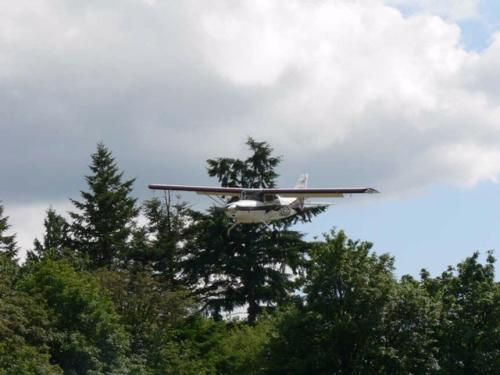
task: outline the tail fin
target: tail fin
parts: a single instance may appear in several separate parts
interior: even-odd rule
[[[296,183],[295,188],[306,188],[307,186],[308,178],[308,174],[304,174],[300,176]]]
[[[305,188],[307,187],[308,179],[308,174],[304,174],[300,176],[296,183],[295,188]],[[304,207],[304,198],[298,198],[296,201],[296,202],[302,211]]]

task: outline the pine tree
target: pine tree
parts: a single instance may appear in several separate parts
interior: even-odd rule
[[[70,242],[70,226],[67,221],[52,208],[49,208],[46,212],[46,217],[44,220],[44,230],[45,230],[42,241],[35,239],[34,244],[34,251],[27,254],[30,259],[41,259],[47,256],[53,259],[61,259],[69,252]]]
[[[10,229],[10,225],[8,223],[8,217],[4,217],[3,214],[4,209],[0,201],[0,252],[4,253],[7,258],[14,261],[17,255],[18,247],[15,239],[15,235],[6,235],[6,232]]]
[[[98,143],[96,152],[91,156],[92,161],[89,167],[92,174],[85,177],[89,191],[81,191],[82,201],[71,200],[79,212],[69,213],[73,220],[72,231],[77,249],[89,258],[91,268],[106,267],[110,268],[116,265],[126,257],[128,241],[131,235],[134,221],[138,214],[138,210],[135,199],[130,196],[135,179],[123,181],[123,173],[119,171],[110,151],[102,143]]]
[[[179,201],[175,203],[171,202],[170,194],[166,194],[165,201],[155,197],[143,203],[143,211],[148,221],[147,232],[151,237],[148,242],[148,256],[157,275],[159,275],[172,286],[177,283],[178,275],[181,270],[181,258],[183,254],[182,250],[183,242],[186,238],[186,233],[189,226],[189,209],[187,203]]]
[[[271,307],[285,300],[296,287],[293,276],[300,270],[308,244],[302,240],[302,234],[287,229],[289,224],[278,224],[280,231],[270,231],[264,224],[251,224],[241,225],[233,229],[228,236],[227,231],[232,222],[221,212],[215,209],[208,214],[196,213],[193,217],[193,224],[190,229],[195,234],[192,240],[188,241],[185,248],[187,253],[184,262],[184,268],[190,284],[196,286],[196,291],[202,300],[204,307],[216,317],[220,317],[223,311],[230,311],[239,306],[248,306],[248,320],[253,322],[262,310],[262,305]],[[245,160],[222,158],[208,160],[208,174],[217,177],[222,186],[240,186],[248,188],[270,188],[275,186],[278,175],[275,170],[281,161],[280,157],[273,156],[273,150],[269,144],[249,138],[247,144],[252,154]]]

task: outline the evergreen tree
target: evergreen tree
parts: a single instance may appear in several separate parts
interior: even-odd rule
[[[135,179],[123,181],[123,172],[119,172],[112,154],[103,144],[99,143],[96,151],[91,157],[92,161],[89,167],[92,174],[85,177],[90,191],[81,191],[82,201],[71,200],[79,212],[69,213],[73,219],[72,230],[76,247],[83,255],[89,258],[91,268],[116,266],[118,262],[126,257],[127,251],[127,244],[130,238],[134,221],[138,214],[138,210],[135,199],[130,196]]]
[[[248,320],[253,322],[262,310],[262,304],[272,307],[286,299],[296,286],[292,276],[300,269],[307,246],[300,233],[288,230],[286,224],[280,232],[272,232],[263,224],[240,225],[227,234],[228,229],[232,222],[219,210],[214,209],[209,214],[193,213],[193,224],[189,229],[193,234],[193,238],[187,242],[184,268],[189,283],[196,286],[196,291],[200,297],[206,310],[219,317],[223,310],[230,311],[239,306],[248,305]],[[222,158],[208,160],[208,174],[217,177],[222,186],[239,186],[247,188],[270,188],[275,186],[275,181],[279,174],[274,171],[282,159],[273,155],[273,149],[265,142],[258,142],[249,137],[247,144],[252,154],[245,160]]]
[[[69,255],[70,249],[70,226],[64,218],[53,209],[49,208],[46,213],[46,216],[44,220],[44,233],[42,241],[35,239],[34,244],[34,250],[28,253],[28,258],[37,260],[45,258],[47,256],[53,259],[61,259],[64,257]]]
[[[6,255],[8,259],[14,261],[16,257],[18,248],[15,239],[15,235],[7,235],[6,232],[10,229],[10,225],[8,223],[8,217],[2,215],[4,209],[0,201],[0,252],[2,252]]]
[[[179,201],[175,203],[171,202],[170,193],[166,193],[164,201],[155,197],[143,203],[143,211],[148,221],[147,227],[148,241],[147,251],[145,255],[149,259],[156,274],[161,276],[161,278],[172,286],[178,282],[179,274],[182,271],[181,266],[181,259],[183,255],[182,247],[187,235],[189,224],[190,212],[187,203]]]
[[[267,142],[256,142],[253,138],[249,137],[246,143],[252,153],[250,157],[243,161],[238,159],[224,158],[209,159],[207,162],[208,166],[208,174],[212,177],[217,177],[222,186],[227,187],[266,188],[272,188],[276,186],[276,178],[280,176],[276,173],[275,168],[281,163],[281,157],[273,156],[273,149]]]

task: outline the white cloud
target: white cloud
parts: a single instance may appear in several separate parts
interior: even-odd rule
[[[254,2],[243,2],[241,6],[211,6],[201,16],[204,33],[205,56],[221,77],[242,88],[267,88],[275,92],[262,109],[264,115],[251,121],[266,124],[254,129],[263,137],[269,137],[286,150],[302,150],[297,156],[312,161],[317,151],[332,159],[331,166],[337,161],[347,163],[359,171],[371,163],[383,185],[409,188],[439,181],[470,185],[483,180],[494,180],[500,171],[500,164],[491,162],[486,172],[483,167],[486,159],[496,160],[500,154],[500,117],[495,103],[488,103],[488,95],[471,90],[464,81],[466,76],[476,77],[489,69],[480,66],[483,59],[499,60],[491,49],[497,49],[495,44],[482,55],[468,53],[460,45],[460,28],[434,16],[414,16],[406,18],[392,8],[373,2],[307,2],[273,2],[274,7],[256,6]],[[491,62],[486,65],[493,71],[490,75],[498,74],[499,69]],[[452,150],[468,151],[467,158]],[[353,179],[350,169],[342,178]],[[492,80],[482,80],[481,83],[493,85]],[[489,151],[478,153],[472,151],[484,149]]]
[[[482,181],[497,181],[500,171],[500,91],[496,83],[500,74],[500,36],[482,53],[472,53],[462,49],[458,25],[428,13],[404,17],[398,10],[377,1],[175,1],[81,2],[19,0],[15,2],[0,1],[0,157],[10,162],[3,165],[0,198],[12,205],[29,205],[31,200],[57,202],[79,194],[89,155],[98,140],[103,140],[113,149],[122,167],[132,176],[139,176],[140,195],[146,195],[146,182],[199,183],[204,175],[203,162],[207,157],[242,154],[246,135],[270,141],[285,156],[284,177],[309,171],[315,184],[368,184],[384,190],[409,190],[436,183],[451,183],[469,187]],[[476,1],[455,2],[453,19],[472,15],[476,10]],[[423,2],[413,2],[421,9],[447,15]],[[24,219],[14,219],[23,226]]]
[[[414,12],[423,12],[437,15],[454,20],[459,20],[477,17],[479,13],[480,0],[385,0],[385,3],[389,5],[399,6]]]

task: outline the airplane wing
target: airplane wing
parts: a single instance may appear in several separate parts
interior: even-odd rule
[[[203,186],[183,185],[151,184],[148,188],[155,190],[184,191],[195,192],[198,194],[220,196],[234,196],[239,197],[242,192],[258,192],[264,195],[278,195],[284,197],[308,198],[319,197],[342,197],[345,195],[355,194],[378,193],[378,191],[372,188],[264,188],[260,189],[235,187],[211,187]]]
[[[235,187],[210,187],[204,186],[182,185],[177,185],[155,184],[151,184],[148,186],[150,189],[157,190],[182,191],[197,192],[195,193],[204,195],[225,196],[240,196],[241,192],[248,189],[246,189]]]
[[[271,188],[273,189],[262,189],[264,195],[278,195],[284,197],[310,198],[323,197],[343,197],[344,195],[357,194],[365,194],[378,193],[378,191],[372,188],[288,188],[278,189]]]

